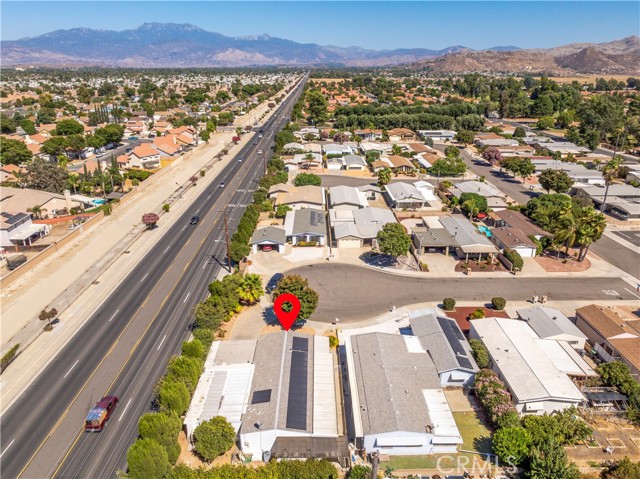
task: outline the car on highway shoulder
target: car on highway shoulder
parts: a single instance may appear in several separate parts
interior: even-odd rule
[[[191,225],[195,225],[196,224],[200,221],[200,217],[197,215],[195,215],[191,218],[190,223]]]

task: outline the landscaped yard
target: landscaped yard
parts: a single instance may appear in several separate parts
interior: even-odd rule
[[[491,453],[491,448],[490,431],[481,422],[474,411],[452,412],[463,439],[463,443],[459,449],[469,451],[476,451],[484,453]],[[416,456],[390,456],[390,462],[381,462],[381,468],[383,469],[388,466],[397,469],[422,470],[422,469],[451,468],[456,466],[455,456],[449,455],[420,455]],[[463,452],[458,455],[469,457],[469,464],[477,463],[481,462],[487,456],[475,454],[468,452]]]

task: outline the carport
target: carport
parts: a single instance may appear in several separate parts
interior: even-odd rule
[[[259,251],[276,251],[279,253],[283,253],[286,240],[285,229],[272,226],[268,226],[256,230],[251,238],[250,243],[252,246],[253,255]]]

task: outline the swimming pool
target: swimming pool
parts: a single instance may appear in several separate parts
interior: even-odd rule
[[[94,198],[93,203],[95,206],[99,206],[105,204],[106,202],[106,200],[102,199],[95,199]]]
[[[487,238],[490,238],[492,235],[490,229],[483,225],[478,225],[477,227],[480,232],[484,234]]]

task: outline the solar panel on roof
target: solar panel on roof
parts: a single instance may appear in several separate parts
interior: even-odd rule
[[[296,337],[294,337],[292,343],[292,350],[302,351],[304,352],[308,352],[308,338]]]
[[[467,357],[457,356],[456,357],[458,362],[460,366],[464,368],[471,369],[473,368],[472,364],[468,358]]]
[[[306,430],[307,418],[307,393],[308,363],[308,340],[304,338],[294,338],[294,349],[296,345],[296,339],[300,339],[304,341],[304,345],[299,340],[298,345],[305,347],[307,350],[293,350],[291,356],[290,376],[288,398],[286,424],[286,428],[291,429]]]
[[[459,355],[466,356],[466,352],[460,340],[455,333],[450,321],[446,318],[439,317],[437,318],[442,330],[457,357]]]
[[[252,399],[251,404],[255,404],[266,403],[270,402],[271,394],[272,389],[268,389],[266,390],[262,390],[254,391]]]

